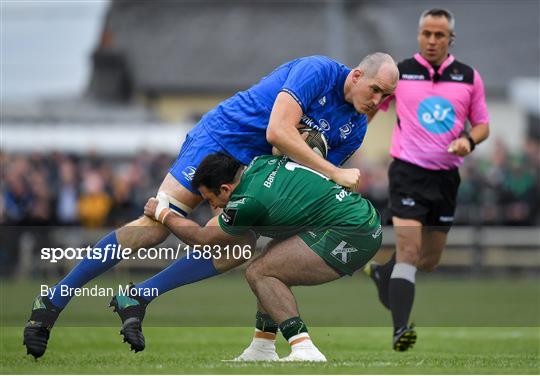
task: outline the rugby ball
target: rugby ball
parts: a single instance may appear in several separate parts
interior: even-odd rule
[[[306,142],[313,150],[315,152],[322,157],[326,159],[328,152],[328,144],[326,139],[323,133],[314,129],[305,127],[307,128],[300,128],[299,131],[302,135],[307,133]]]

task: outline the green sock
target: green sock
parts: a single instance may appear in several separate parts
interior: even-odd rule
[[[257,311],[256,318],[256,326],[255,324],[256,329],[260,330],[264,332],[268,332],[276,334],[278,329],[278,326],[269,314],[260,312],[261,311]]]
[[[299,317],[294,317],[286,320],[282,322],[279,326],[281,332],[287,341],[292,337],[301,333],[307,333],[308,331],[307,327],[301,318]]]

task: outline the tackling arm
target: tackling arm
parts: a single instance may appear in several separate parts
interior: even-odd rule
[[[222,230],[218,223],[218,216],[214,217],[203,227],[200,226],[195,222],[177,215],[169,209],[162,209],[167,211],[167,215],[160,215],[160,213],[155,213],[159,203],[158,199],[150,198],[145,206],[144,211],[145,215],[153,219],[160,218],[160,220],[174,235],[187,244],[191,246],[196,245],[243,245],[254,245],[255,236],[252,231],[240,236],[235,236],[228,234]]]

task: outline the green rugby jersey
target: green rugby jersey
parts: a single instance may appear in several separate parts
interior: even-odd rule
[[[379,224],[377,211],[368,200],[364,199],[359,194],[350,192],[318,172],[296,163],[284,156],[262,156],[254,159],[244,172],[239,184],[233,192],[229,202],[218,219],[220,227],[226,232],[232,235],[240,235],[251,229],[260,235],[276,238],[287,237],[299,232],[315,228],[365,226],[367,231]]]

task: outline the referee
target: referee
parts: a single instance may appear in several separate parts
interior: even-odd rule
[[[398,64],[400,78],[395,94],[379,107],[385,112],[391,100],[396,100],[397,123],[394,127],[390,154],[394,159],[389,169],[390,210],[396,235],[396,252],[385,265],[369,264],[364,270],[375,281],[382,304],[391,311],[394,329],[393,338],[393,349],[399,351],[406,351],[415,344],[417,335],[409,321],[414,299],[416,270],[433,271],[439,263],[449,230],[453,223],[460,178],[458,168],[463,163],[463,158],[473,152],[474,147],[489,136],[488,116],[482,79],[475,69],[457,60],[448,52],[455,39],[454,27],[455,21],[452,13],[444,9],[431,9],[421,13],[417,38],[420,52]],[[471,125],[470,129],[465,128],[467,119]],[[370,114],[372,119],[377,110]]]

